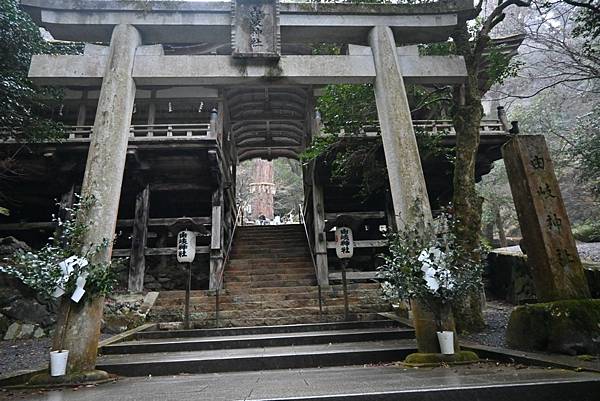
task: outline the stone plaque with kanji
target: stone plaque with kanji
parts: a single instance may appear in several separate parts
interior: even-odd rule
[[[529,135],[514,137],[501,148],[519,221],[529,264],[531,268],[537,297],[542,302],[566,299],[585,298],[590,296],[588,285],[578,253],[567,214],[544,137],[540,135]]]
[[[279,0],[236,0],[232,2],[232,42],[233,56],[239,58],[255,58],[278,59],[280,55]]]

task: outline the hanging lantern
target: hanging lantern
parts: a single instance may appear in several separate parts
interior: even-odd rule
[[[194,261],[196,250],[196,234],[191,231],[186,230],[178,233],[177,246],[177,259],[179,263],[190,263]]]
[[[353,255],[353,249],[354,245],[353,238],[353,234],[351,229],[347,227],[337,227],[335,234],[336,254],[338,258],[342,259],[347,258],[351,258]]]

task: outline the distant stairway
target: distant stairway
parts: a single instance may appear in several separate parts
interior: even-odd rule
[[[224,287],[219,298],[219,327],[274,325],[340,321],[344,319],[344,301],[342,285],[335,285],[323,290],[321,296],[322,311],[320,313],[318,290],[315,273],[303,226],[299,225],[282,225],[278,226],[247,226],[239,227],[235,237],[229,261],[224,272]],[[372,320],[378,318],[378,313],[391,310],[391,306],[383,297],[378,283],[348,283],[350,320]],[[207,291],[193,291],[191,299],[191,317],[195,327],[216,327],[216,297]],[[170,291],[161,293],[151,313],[151,319],[155,321],[181,321],[185,291]]]

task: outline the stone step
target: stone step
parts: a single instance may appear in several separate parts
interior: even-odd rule
[[[288,267],[260,267],[244,268],[240,267],[230,268],[226,268],[224,273],[225,277],[232,276],[250,276],[273,275],[298,274],[315,274],[314,266],[310,265],[304,265],[306,266]]]
[[[248,291],[228,290],[227,289],[221,290],[221,296],[232,295],[248,294],[289,293],[318,293],[318,287],[316,286],[306,286],[258,289],[248,289]],[[349,283],[348,288],[349,292],[359,290],[363,291],[368,290],[379,291],[380,287],[379,283]],[[161,291],[157,300],[158,303],[163,299],[174,297],[177,298],[185,298],[185,290],[173,290],[171,291]],[[325,295],[330,294],[333,296],[343,293],[343,287],[340,285],[331,285],[328,289],[322,288],[322,294]],[[191,297],[196,297],[211,296],[212,292],[205,290],[191,290]]]
[[[262,326],[252,326],[227,328],[205,329],[171,330],[172,329],[156,330],[148,330],[135,333],[134,338],[138,340],[147,339],[197,337],[213,337],[243,335],[262,335],[282,333],[296,333],[338,330],[389,328],[408,328],[395,320],[385,319],[380,317],[379,319],[358,321],[323,323],[300,324],[284,325]]]
[[[304,232],[304,226],[301,224],[287,224],[285,225],[250,225],[238,226],[239,232],[268,232],[273,231],[278,232],[299,231]]]
[[[318,306],[304,306],[296,308],[264,308],[252,310],[242,310],[238,309],[230,310],[221,310],[219,314],[219,318],[226,319],[253,318],[284,318],[296,316],[310,316],[317,317],[321,314]],[[391,310],[387,305],[360,305],[350,304],[349,309],[350,313],[363,313],[386,312]],[[340,315],[344,313],[344,306],[343,305],[324,305],[322,309],[324,314]]]
[[[319,307],[319,300],[315,298],[311,299],[268,300],[240,302],[219,301],[219,309],[222,311],[231,311],[235,310],[242,311],[249,311],[291,308],[314,307]],[[351,309],[357,306],[371,309],[386,310],[389,304],[383,300],[369,298],[349,297],[349,305]],[[190,302],[190,310],[193,312],[213,312],[216,308],[216,302],[212,299],[211,302]],[[158,313],[163,310],[175,309],[183,311],[184,305],[183,301],[182,303],[161,304],[153,307],[154,312]],[[329,298],[321,301],[321,305],[324,310],[333,306],[344,306],[344,298]]]
[[[285,248],[283,247],[278,249],[270,249],[266,248],[258,249],[246,250],[232,249],[230,256],[230,260],[243,259],[268,258],[272,259],[276,262],[279,257],[300,257],[311,258],[308,249],[301,249]]]
[[[229,283],[239,283],[263,282],[272,281],[291,281],[303,279],[315,279],[315,273],[309,270],[308,272],[303,272],[279,274],[268,273],[264,274],[247,274],[241,275],[235,274],[226,274],[224,279],[225,287]]]
[[[217,325],[214,313],[195,313],[191,314],[192,327],[202,329],[220,327],[218,328],[233,327],[259,326],[288,325],[327,322],[335,322],[373,320],[381,317],[378,312],[372,312],[368,313],[358,313],[350,314],[347,320],[343,314],[330,314],[299,316],[273,317],[232,318],[228,319],[220,318]],[[149,320],[155,322],[166,324],[163,322],[177,322],[177,324],[182,324],[183,316],[182,312],[176,313],[170,310],[170,313],[161,313],[161,315],[150,314]]]
[[[280,262],[282,263],[272,262],[254,263],[251,261],[244,261],[244,263],[233,263],[235,264],[228,263],[225,267],[224,274],[234,273],[251,274],[255,272],[259,274],[262,272],[271,272],[275,273],[284,272],[292,272],[295,270],[309,270],[314,271],[314,266],[311,260],[308,259],[300,262]]]
[[[318,292],[312,293],[295,293],[289,294],[283,293],[261,294],[236,294],[220,295],[219,299],[220,305],[231,304],[241,305],[239,304],[258,302],[263,303],[289,301],[295,301],[300,303],[314,300],[316,303],[318,296]],[[354,290],[348,292],[348,297],[351,302],[383,300],[383,296],[377,292],[369,290]],[[161,306],[178,305],[182,306],[185,301],[185,297],[168,297],[156,301],[154,307]],[[190,299],[190,305],[203,305],[201,304],[213,305],[216,301],[216,296],[192,296]],[[334,301],[343,300],[343,293],[327,294],[322,293],[321,297],[323,301],[329,303]]]
[[[291,261],[292,262],[307,262],[312,263],[311,261],[310,254],[307,252],[297,253],[289,252],[283,252],[266,254],[261,252],[255,252],[253,253],[248,253],[241,255],[233,255],[228,263],[233,263],[239,261],[251,261],[255,263],[260,262],[274,263]]]
[[[208,350],[290,346],[322,344],[330,344],[348,342],[375,341],[406,339],[414,339],[414,330],[406,328],[373,328],[371,329],[356,329],[286,333],[239,335],[212,337],[182,337],[128,341],[110,345],[101,348],[100,353],[106,355],[188,351],[201,351]]]
[[[312,266],[312,259],[308,256],[282,256],[275,258],[268,257],[264,257],[264,255],[252,255],[254,256],[242,259],[230,259],[227,267],[240,266],[240,267],[247,266],[274,265],[278,265],[294,263],[304,266],[308,264]]]
[[[247,235],[245,236],[241,235],[234,238],[233,246],[248,246],[252,247],[265,246],[282,246],[284,245],[292,247],[308,247],[308,242],[305,236],[286,234],[275,234],[267,236]]]
[[[225,283],[224,286],[226,289],[247,288],[259,288],[272,287],[276,288],[283,287],[288,287],[305,286],[316,285],[316,278],[310,278],[308,279],[282,280],[255,281],[251,282],[233,282]]]
[[[387,341],[355,342],[332,344],[302,345],[290,347],[246,348],[225,350],[189,351],[162,353],[128,354],[106,355],[98,358],[97,369],[124,376],[173,375],[184,373],[211,373],[233,371],[245,371],[279,369],[304,368],[323,366],[352,365],[387,362],[401,360],[417,349],[414,340],[385,340]]]

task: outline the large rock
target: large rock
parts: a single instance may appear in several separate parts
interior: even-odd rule
[[[28,339],[32,338],[36,329],[36,326],[32,324],[22,324],[20,333],[19,334],[17,338],[20,339]]]
[[[14,253],[16,251],[21,249],[26,251],[31,249],[26,243],[15,238],[11,236],[8,237],[0,238],[0,254],[3,258],[7,257],[11,257]]]
[[[576,300],[556,301],[547,303],[523,305],[514,309],[509,320],[506,337],[507,344],[512,348],[563,353],[571,355],[582,354],[600,354],[600,300]]]
[[[2,308],[2,313],[15,320],[36,324],[46,327],[54,323],[54,319],[45,306],[32,299],[17,299],[10,304],[10,306]]]
[[[19,335],[21,331],[21,324],[17,322],[13,322],[8,328],[3,338],[5,340],[12,340],[16,339]]]

